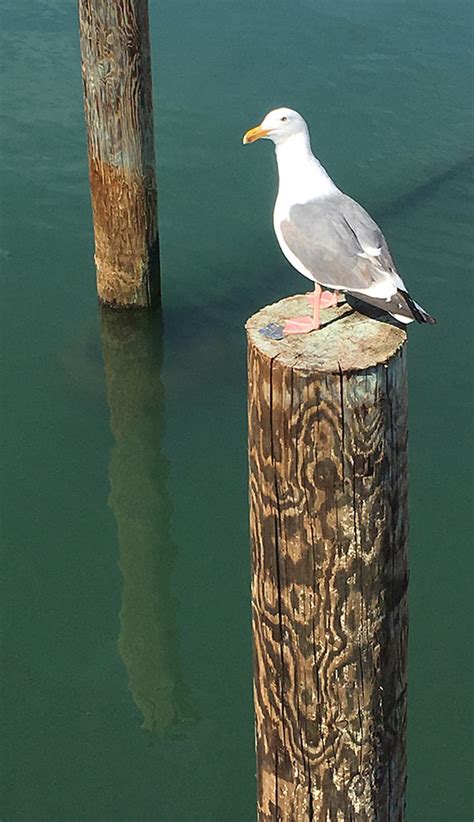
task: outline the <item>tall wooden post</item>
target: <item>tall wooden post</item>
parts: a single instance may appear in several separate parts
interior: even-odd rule
[[[274,331],[286,317],[309,312],[304,296],[286,299],[255,314],[247,323],[249,350],[249,459],[253,580],[254,684],[259,820],[359,822],[400,822],[404,817],[406,772],[407,534],[407,404],[405,332],[394,325],[363,317],[346,305],[324,313],[324,328],[311,334],[272,340],[260,330]]]
[[[150,54],[147,0],[79,0],[80,36],[91,193],[93,210],[98,294],[101,302],[114,307],[149,307],[158,302],[160,294],[157,219],[157,199],[155,174]]]

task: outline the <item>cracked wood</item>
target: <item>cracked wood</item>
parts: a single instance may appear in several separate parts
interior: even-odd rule
[[[248,321],[250,515],[253,571],[252,594],[254,646],[254,686],[259,820],[359,822],[401,822],[404,816],[406,771],[407,537],[407,431],[406,334],[397,326],[361,316],[345,306],[324,313],[325,327],[316,333],[274,341],[260,335],[260,327],[308,311],[304,297],[294,297],[262,310]]]
[[[94,226],[98,294],[101,301],[114,307],[148,307],[159,300],[159,263],[151,79],[151,72],[147,0],[79,0],[80,39],[91,192]]]

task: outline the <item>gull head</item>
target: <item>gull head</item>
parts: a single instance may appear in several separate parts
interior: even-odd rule
[[[307,125],[303,117],[297,111],[287,108],[279,108],[269,112],[264,118],[259,126],[252,128],[246,132],[243,138],[243,144],[252,143],[260,139],[269,139],[273,141],[275,145],[280,145],[290,138],[302,134],[308,135],[308,130]]]

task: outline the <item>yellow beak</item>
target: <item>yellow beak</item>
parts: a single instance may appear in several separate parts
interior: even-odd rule
[[[245,145],[249,143],[252,143],[268,135],[268,130],[262,129],[260,125],[247,131],[244,135],[243,140],[243,144]]]

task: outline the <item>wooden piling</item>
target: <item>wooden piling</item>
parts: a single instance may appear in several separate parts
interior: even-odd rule
[[[262,334],[261,329],[295,315],[309,313],[305,296],[289,298],[260,311],[248,321],[250,514],[253,569],[252,596],[254,648],[254,687],[259,821],[401,822],[404,816],[406,772],[407,538],[407,424],[406,333],[394,324],[364,317],[346,305],[324,312],[321,331],[276,340]]]
[[[79,0],[79,23],[91,193],[93,212],[98,295],[102,303],[115,307],[150,307],[160,300],[160,286],[157,220],[157,198],[155,173],[150,53],[148,21],[148,0]]]

